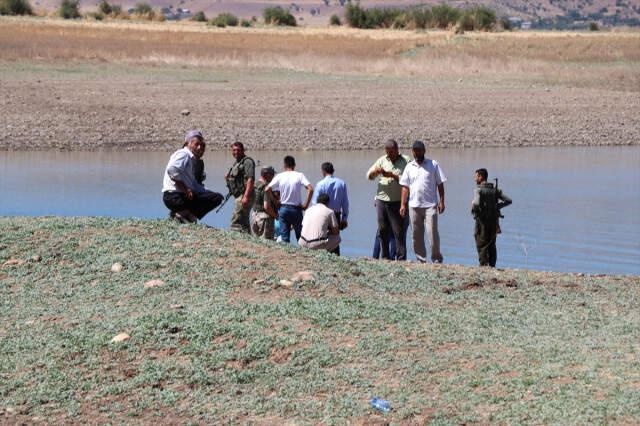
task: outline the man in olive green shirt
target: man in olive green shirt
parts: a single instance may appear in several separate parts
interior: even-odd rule
[[[396,260],[406,260],[406,229],[404,225],[404,218],[400,216],[401,196],[402,188],[398,182],[406,166],[410,160],[407,156],[400,155],[397,142],[392,139],[385,143],[385,149],[386,155],[379,158],[367,172],[367,179],[372,180],[379,177],[376,198],[377,219],[382,248],[382,258],[390,260],[389,248],[390,230],[392,230],[396,241]]]
[[[254,160],[245,155],[243,143],[239,142],[235,142],[232,146],[232,155],[236,160],[225,177],[230,192],[235,199],[235,204],[230,227],[233,230],[250,233],[250,211],[253,203],[255,174],[255,164]]]

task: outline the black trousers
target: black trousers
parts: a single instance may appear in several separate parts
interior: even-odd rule
[[[200,193],[194,193],[191,200],[188,199],[185,193],[174,191],[168,191],[163,193],[163,201],[166,207],[173,212],[177,212],[183,210],[190,210],[198,219],[202,219],[206,214],[221,204],[224,198],[221,194],[211,191],[207,191]]]
[[[377,219],[380,236],[382,244],[381,257],[384,259],[390,259],[389,246],[389,241],[391,237],[391,229],[396,242],[396,259],[391,260],[406,260],[406,229],[404,226],[405,220],[400,215],[400,201],[396,202],[389,202],[376,200]]]
[[[487,223],[483,223],[481,220],[476,220],[475,227],[475,238],[479,261],[480,266],[488,266],[495,267],[497,259],[497,253],[496,242],[497,232],[496,234],[497,226],[496,221],[492,220]]]

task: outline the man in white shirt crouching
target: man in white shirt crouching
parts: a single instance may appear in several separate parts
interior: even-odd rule
[[[341,240],[339,233],[339,225],[334,211],[328,207],[330,196],[325,193],[320,193],[317,198],[317,203],[306,211],[303,219],[301,236],[298,242],[300,246],[314,250],[326,250],[331,252],[337,248]]]
[[[163,202],[170,211],[170,217],[182,223],[194,223],[223,202],[223,195],[208,190],[198,180],[195,175],[196,163],[203,156],[206,146],[201,131],[194,130],[187,133],[185,140],[185,146],[172,154],[165,170],[163,181]]]

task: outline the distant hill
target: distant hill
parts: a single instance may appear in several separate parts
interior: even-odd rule
[[[485,5],[495,10],[498,16],[512,17],[514,22],[529,22],[533,28],[554,28],[561,29],[586,27],[591,21],[603,26],[617,26],[621,25],[640,26],[640,2],[635,0],[467,0],[444,2],[452,6],[466,8],[478,5]],[[260,17],[264,8],[270,6],[280,6],[289,10],[297,19],[300,25],[327,25],[331,14],[342,15],[347,0],[295,0],[289,1],[263,0],[147,0],[155,9],[168,8],[172,10],[186,9],[192,13],[203,10],[208,17],[224,12],[229,12],[243,18]],[[365,7],[413,7],[421,5],[429,6],[442,3],[442,0],[363,0],[359,3]],[[31,0],[36,9],[50,11],[56,8],[60,0]],[[94,10],[99,0],[81,0],[80,4],[83,10],[88,11]],[[126,10],[142,0],[111,0],[115,4],[119,4]]]

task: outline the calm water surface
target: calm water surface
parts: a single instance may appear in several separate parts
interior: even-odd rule
[[[514,200],[514,204],[503,211],[506,217],[502,222],[503,233],[498,239],[498,266],[595,273],[640,274],[640,147],[430,149],[426,155],[439,161],[448,179],[446,183],[446,212],[439,218],[443,254],[447,263],[477,264],[470,205],[474,184],[472,178],[475,168],[487,167],[491,178],[499,176],[501,188]],[[170,153],[90,152],[0,152],[0,216],[36,216],[43,215],[163,218],[168,214],[161,200],[161,178]],[[376,184],[365,179],[365,172],[382,151],[360,151],[356,152],[294,152],[298,167],[315,184],[321,177],[319,166],[324,161],[333,161],[337,175],[347,182],[351,201],[350,226],[343,234],[343,254],[349,256],[370,256],[376,228],[373,201]],[[225,194],[223,177],[233,160],[229,152],[207,152],[205,156],[208,188]],[[203,222],[216,227],[227,227],[232,209],[231,201],[219,214],[210,213]],[[247,152],[255,159],[280,169],[284,152]],[[410,248],[410,259],[415,258]]]

